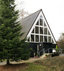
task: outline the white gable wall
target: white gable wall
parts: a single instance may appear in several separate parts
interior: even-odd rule
[[[29,42],[35,42],[38,43],[38,42],[41,42],[40,40],[43,40],[42,42],[45,42],[45,37],[48,43],[49,42],[49,37],[51,37],[51,39],[50,42],[52,42],[52,39],[54,43],[56,43],[54,38],[50,30],[49,26],[48,25],[43,15],[42,11],[39,13],[38,17],[36,19],[30,31],[29,32],[27,36],[27,38],[29,38]],[[43,19],[43,26],[40,25],[40,19]],[[40,34],[40,29],[43,28],[43,34]],[[37,33],[35,32],[36,31],[36,28],[35,27],[39,27],[38,30],[39,33]],[[31,35],[35,35],[33,37],[34,38],[34,41],[31,40]],[[39,22],[39,25],[36,25],[37,21]],[[44,33],[46,33],[45,31],[46,31],[47,28],[47,34],[44,34]],[[44,22],[45,22],[46,26],[44,26]],[[48,31],[49,31],[50,35],[48,35]],[[33,31],[34,28],[34,33],[31,32]],[[41,36],[43,36],[43,38],[41,39]],[[38,38],[35,38],[38,37]],[[37,39],[37,42],[36,42]],[[29,37],[30,37],[30,38]]]

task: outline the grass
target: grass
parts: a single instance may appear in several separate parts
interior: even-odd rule
[[[48,69],[54,71],[64,71],[64,57],[51,57],[53,58],[48,58],[44,60],[37,61],[35,62],[36,64],[44,66]]]
[[[64,71],[64,56],[62,57],[54,57],[48,58],[41,60],[39,60],[33,63],[28,63],[28,66],[22,70],[19,71]]]
[[[29,63],[28,65],[30,65],[24,69],[22,71],[45,71],[45,70],[48,70],[46,69],[47,68],[41,65],[38,65],[34,63]],[[21,71],[21,70],[20,71]]]

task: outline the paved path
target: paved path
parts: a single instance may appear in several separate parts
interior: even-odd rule
[[[59,56],[64,56],[64,54],[60,54]]]
[[[5,65],[6,64],[5,60],[4,62],[0,62],[0,65]]]
[[[18,62],[12,61],[14,62],[9,62],[13,64],[25,63],[29,63],[33,62],[37,60],[42,60],[44,58],[31,58],[28,60],[23,60]],[[5,65],[6,63],[6,61],[2,62],[0,62],[0,65]]]

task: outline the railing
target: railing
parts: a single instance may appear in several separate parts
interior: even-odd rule
[[[55,48],[49,48],[45,50],[45,48],[39,51],[39,57],[41,52],[44,54],[48,51],[48,53],[50,53],[50,49],[54,50],[53,49]],[[59,49],[60,54],[63,54],[64,54],[64,53],[63,53],[64,49]]]
[[[58,49],[60,50],[60,54],[64,54],[64,51],[63,53],[64,49]]]
[[[54,50],[53,49],[55,48],[49,48],[45,50],[45,48],[39,51],[39,57],[41,52],[44,54],[48,51],[48,53],[50,53],[50,49]]]

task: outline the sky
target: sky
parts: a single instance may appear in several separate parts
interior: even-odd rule
[[[29,12],[30,14],[35,12],[41,9],[43,10],[45,16],[52,31],[56,40],[58,40],[62,32],[63,34],[64,32],[64,0],[16,0],[15,2],[17,5],[17,9],[22,10],[20,9],[24,8],[24,10]]]

